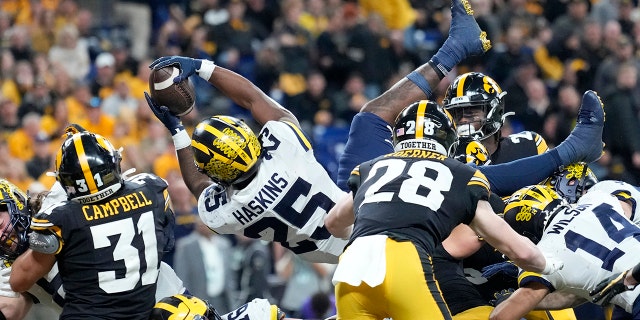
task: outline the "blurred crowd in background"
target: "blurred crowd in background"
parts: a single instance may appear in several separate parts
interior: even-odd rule
[[[181,55],[207,59],[242,74],[297,116],[313,143],[316,156],[334,178],[337,170],[337,159],[347,139],[350,121],[362,106],[419,65],[425,63],[444,40],[450,23],[449,1],[383,0],[152,0],[148,1],[100,0],[2,0],[0,8],[0,175],[31,193],[50,188],[55,179],[46,173],[54,170],[53,160],[61,142],[61,132],[70,122],[107,137],[117,147],[124,148],[123,170],[134,167],[140,172],[152,172],[168,180],[178,224],[176,249],[167,258],[193,294],[209,300],[222,314],[257,296],[271,299],[291,315],[317,319],[333,312],[331,277],[333,266],[304,262],[276,244],[266,244],[239,236],[214,236],[198,219],[195,200],[182,180],[170,136],[147,106],[142,93],[148,90],[149,63],[160,56]],[[539,132],[551,147],[563,140],[573,128],[582,93],[589,88],[598,91],[606,107],[605,156],[590,167],[600,179],[617,179],[639,185],[640,174],[640,12],[636,0],[471,0],[477,21],[494,45],[486,55],[466,60],[448,75],[449,80],[466,71],[481,71],[494,78],[506,92],[506,112],[514,112],[503,129],[503,135],[529,130]],[[251,120],[250,115],[197,76],[191,80],[197,91],[196,109],[182,119],[188,127],[213,114],[228,114]],[[434,92],[440,100],[448,83],[447,79]]]

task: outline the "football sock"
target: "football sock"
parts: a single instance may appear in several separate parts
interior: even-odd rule
[[[560,166],[560,160],[555,150],[551,150],[542,154],[521,159],[501,164],[489,165],[481,166],[477,167],[486,177],[490,183],[491,191],[502,197],[509,196],[514,192],[526,186],[537,184],[553,174]]]
[[[555,148],[558,152],[561,161],[561,165],[568,165],[575,162],[583,161],[589,163],[595,161],[601,157],[603,147],[602,138],[605,116],[602,102],[596,92],[589,90],[583,94],[582,103],[577,118],[577,124],[568,137],[559,145]]]

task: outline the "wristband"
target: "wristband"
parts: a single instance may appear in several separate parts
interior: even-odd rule
[[[438,76],[441,81],[445,76],[445,75],[443,72],[437,65],[433,60],[430,60],[426,63],[430,66],[431,66]]]
[[[213,61],[205,60],[203,58],[200,68],[196,70],[196,71],[200,77],[208,81],[211,77],[216,65]]]
[[[441,81],[447,74],[448,74],[450,70],[449,70],[444,66],[441,64],[439,59],[435,56],[430,59],[428,63],[433,68],[438,75]]]
[[[174,144],[175,150],[179,150],[187,147],[191,145],[191,139],[187,133],[185,129],[179,131],[175,134],[172,137]]]
[[[409,74],[405,77],[413,83],[425,93],[428,99],[432,95],[432,91],[428,82],[419,72],[415,71],[414,71]]]

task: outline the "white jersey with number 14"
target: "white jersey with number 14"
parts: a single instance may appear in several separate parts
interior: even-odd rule
[[[624,271],[638,264],[638,252],[640,252],[640,228],[624,216],[622,209],[617,199],[609,194],[601,192],[591,191],[580,198],[577,205],[568,210],[557,214],[546,229],[538,246],[542,251],[553,255],[564,261],[563,269],[551,275],[541,276],[551,283],[557,291],[572,293],[580,297],[590,300],[589,291],[594,289],[598,283],[610,276]],[[624,308],[628,312],[632,311],[633,304],[640,293],[640,286],[634,290],[622,293],[613,298],[612,303]]]

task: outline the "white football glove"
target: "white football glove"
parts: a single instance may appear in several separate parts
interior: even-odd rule
[[[0,296],[8,297],[11,298],[15,298],[19,297],[19,293],[13,291],[9,283],[9,280],[11,272],[11,266],[0,269]]]
[[[559,259],[552,255],[544,254],[546,262],[544,269],[541,274],[552,274],[562,269],[564,264],[562,260]]]

